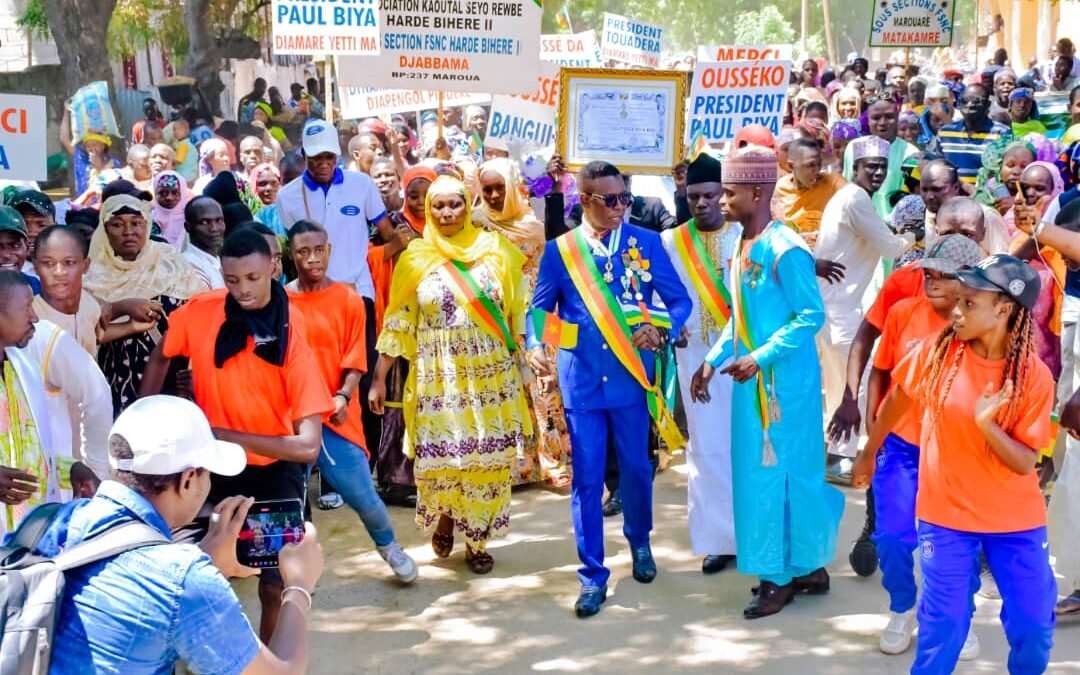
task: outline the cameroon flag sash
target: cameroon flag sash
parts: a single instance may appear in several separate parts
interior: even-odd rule
[[[504,344],[510,352],[515,351],[517,346],[501,309],[485,292],[478,284],[468,268],[458,261],[450,260],[443,266],[455,295],[459,300],[470,317],[481,329]]]
[[[662,393],[652,377],[647,374],[640,354],[632,343],[631,331],[620,305],[616,300],[602,276],[585,239],[582,228],[577,228],[556,239],[556,245],[573,284],[581,297],[590,316],[596,323],[613,354],[632,376],[646,391],[649,411],[660,436],[671,450],[685,447],[685,441],[663,399]]]
[[[715,269],[709,257],[693,219],[686,224],[674,230],[673,235],[676,252],[699,297],[719,329],[723,329],[730,320],[732,301],[723,278]]]
[[[742,258],[743,242],[741,238],[733,263],[735,277],[733,303],[735,318],[733,337],[734,345],[733,352],[735,359],[739,358],[739,342],[744,343],[751,354],[758,347],[750,332],[749,308],[742,297]],[[761,424],[763,433],[762,466],[776,466],[777,458],[769,436],[769,427],[773,417],[778,417],[778,407],[775,403],[775,390],[773,400],[773,409],[777,414],[770,414],[770,399],[765,386],[765,372],[760,368],[755,377],[755,408]]]

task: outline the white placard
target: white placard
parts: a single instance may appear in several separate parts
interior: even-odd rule
[[[438,92],[417,90],[399,90],[364,87],[352,87],[339,86],[338,91],[342,118],[353,119],[438,108]],[[491,102],[491,95],[485,94],[462,92],[445,92],[444,99],[444,106],[485,105]]]
[[[372,55],[379,53],[379,37],[378,4],[376,0],[272,0],[272,42],[274,55],[311,55],[320,56],[328,54]]]
[[[559,64],[560,66],[573,67],[601,68],[603,64],[600,53],[600,48],[595,31],[591,30],[580,33],[574,34],[541,35],[541,59]]]
[[[339,59],[339,82],[346,86],[496,93],[529,93],[539,72],[541,8],[536,0],[382,0],[380,4],[382,25],[379,55],[363,57],[345,56]]]
[[[778,61],[707,62],[699,60],[695,69],[691,89],[688,130],[691,139],[701,130],[707,142],[716,143],[734,139],[735,134],[746,125],[763,124],[775,135],[780,132],[785,108],[790,64]]]
[[[956,4],[956,0],[896,0],[880,1],[874,0],[872,12],[872,21],[869,41],[870,47],[927,47],[934,48],[951,46],[953,37],[953,20]]]
[[[485,141],[485,145],[508,151],[511,144],[517,144],[527,151],[534,151],[555,145],[557,129],[556,123],[559,101],[560,69],[559,64],[544,62],[541,67],[541,75],[538,79],[536,91],[529,95],[497,95],[493,97]]]
[[[42,181],[47,180],[47,135],[46,98],[42,96],[0,94],[0,179],[9,180]]]
[[[638,67],[656,69],[660,67],[660,62],[663,27],[638,21],[627,17],[605,12],[603,34],[601,46],[601,58],[629,64]]]

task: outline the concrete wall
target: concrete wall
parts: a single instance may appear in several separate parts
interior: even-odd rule
[[[26,32],[17,26],[16,22],[25,10],[26,0],[0,0],[0,72],[18,71],[27,68],[31,63],[28,59],[28,51],[32,50],[32,65],[59,65],[59,59],[55,44],[51,39],[47,41],[34,40],[28,44]]]

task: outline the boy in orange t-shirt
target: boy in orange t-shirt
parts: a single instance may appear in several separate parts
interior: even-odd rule
[[[874,471],[874,462],[885,436],[913,404],[924,409],[916,511],[923,584],[918,616],[919,629],[917,651],[911,672],[916,675],[953,672],[970,628],[972,596],[978,587],[978,556],[981,549],[1002,595],[1001,618],[1010,647],[1008,670],[1012,673],[1044,673],[1053,641],[1056,584],[1049,560],[1045,505],[1034,468],[1041,448],[1048,446],[1055,387],[1051,374],[1036,353],[1031,312],[1040,290],[1038,273],[1014,256],[994,255],[957,275],[964,287],[950,327],[935,339],[927,340],[893,369],[892,376],[897,385],[884,403],[865,449],[855,464],[856,486],[865,487]]]
[[[305,339],[302,313],[292,310],[285,289],[273,279],[274,267],[269,242],[253,229],[242,229],[227,237],[221,251],[222,271],[227,288],[199,294],[169,316],[169,329],[150,357],[139,393],[144,396],[158,393],[172,358],[184,356],[190,360],[194,400],[205,413],[217,438],[243,446],[248,456],[248,467],[232,480],[215,476],[209,497],[210,504],[232,495],[252,496],[256,501],[294,499],[305,504],[307,465],[316,460],[321,443],[322,418],[334,408],[315,357]],[[271,637],[281,605],[282,581],[276,568],[260,570],[259,595],[262,607],[260,634],[265,642]]]
[[[381,555],[401,582],[410,583],[417,578],[417,566],[395,539],[394,529],[385,505],[376,492],[368,462],[368,453],[361,418],[361,402],[356,394],[362,375],[368,368],[366,353],[366,311],[363,299],[352,286],[332,281],[326,274],[331,254],[331,248],[325,228],[313,222],[299,219],[288,231],[288,242],[298,278],[287,287],[291,305],[304,314],[306,321],[306,337],[314,352],[328,392],[333,392],[334,411],[326,416],[322,431],[322,448],[316,461],[322,476],[359,516]]]
[[[892,430],[884,440],[873,477],[875,529],[872,539],[876,547],[882,573],[882,585],[889,594],[892,616],[880,639],[879,647],[885,654],[901,654],[909,648],[916,626],[914,611],[917,594],[913,555],[917,539],[915,514],[921,425],[921,410],[914,406]],[[950,235],[939,240],[914,267],[924,276],[922,293],[895,303],[888,312],[867,387],[867,426],[873,429],[878,408],[891,386],[890,375],[897,364],[923,340],[936,338],[950,323],[949,318],[959,298],[961,286],[955,274],[962,268],[977,263],[982,255],[978,244],[961,235]]]

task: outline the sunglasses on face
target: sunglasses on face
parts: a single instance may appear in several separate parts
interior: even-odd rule
[[[630,205],[633,201],[633,194],[627,190],[621,193],[615,194],[600,195],[587,193],[582,193],[582,196],[595,202],[599,202],[609,209],[613,209],[620,205],[625,207]]]

